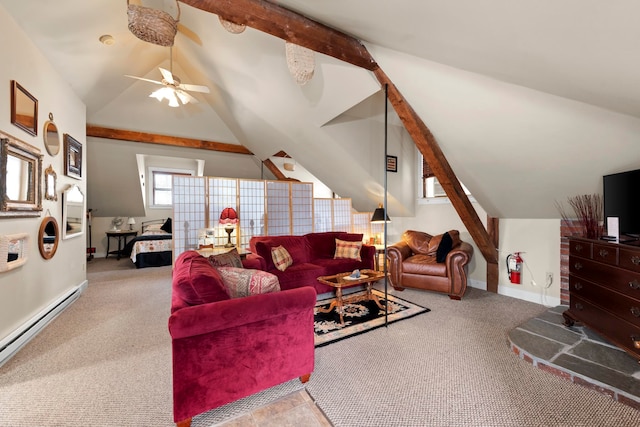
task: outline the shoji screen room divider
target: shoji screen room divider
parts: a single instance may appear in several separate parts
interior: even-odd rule
[[[232,234],[232,243],[241,248],[248,248],[251,237],[263,235],[301,235],[312,232],[335,231],[351,231],[363,234],[366,243],[375,231],[370,223],[371,213],[352,213],[351,199],[313,199],[313,183],[286,181],[254,180],[214,177],[173,176],[173,231],[174,259],[185,250],[196,249],[203,243],[212,243],[217,246],[222,246],[227,242],[228,236],[219,221],[221,212],[228,206],[236,210],[239,220]]]

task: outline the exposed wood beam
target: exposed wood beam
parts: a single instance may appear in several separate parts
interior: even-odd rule
[[[328,26],[324,25],[270,2],[262,0],[180,0],[184,3],[199,9],[216,14],[226,20],[238,24],[242,24],[275,36],[289,42],[293,43],[372,71],[377,65],[362,43],[356,39]]]
[[[252,155],[253,153],[245,147],[241,145],[179,137],[149,133],[109,128],[92,125],[87,125],[86,130],[88,136],[119,140],[174,146],[232,153]]]
[[[275,176],[277,180],[286,181],[295,181],[299,182],[299,180],[294,178],[286,177],[283,173],[270,159],[267,159],[263,161],[263,163],[267,168]]]
[[[286,180],[287,178],[280,170],[270,159],[267,159],[263,161],[264,166],[266,166],[269,171],[275,176],[277,180]]]
[[[492,263],[487,261],[487,291],[496,293],[498,292],[499,276],[499,262]],[[491,217],[487,216],[487,231],[491,240],[493,243],[495,248],[498,248],[499,242],[499,218]]]
[[[497,263],[497,251],[475,210],[455,174],[441,150],[435,138],[425,124],[393,83],[380,68],[374,70],[374,74],[382,85],[388,84],[388,97],[396,112],[403,123],[407,131],[433,171],[465,226],[488,263]]]
[[[487,262],[497,265],[498,260],[496,247],[493,243],[435,139],[428,128],[378,65],[360,41],[339,31],[309,19],[299,14],[264,0],[180,0],[184,3],[199,9],[213,13],[231,22],[248,26],[288,41],[374,72],[380,83],[390,85],[389,98],[415,144],[432,167],[435,174],[464,224]]]

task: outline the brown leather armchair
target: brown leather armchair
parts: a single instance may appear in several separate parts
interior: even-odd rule
[[[460,300],[466,291],[468,266],[473,254],[473,247],[469,244],[460,240],[458,231],[454,230],[435,236],[419,231],[407,230],[402,234],[402,240],[387,248],[389,267],[390,281],[395,290],[404,290],[404,288],[414,288],[439,292],[448,294],[451,299]]]

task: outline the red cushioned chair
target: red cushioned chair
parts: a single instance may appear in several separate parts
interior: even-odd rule
[[[227,295],[217,270],[210,266],[205,258],[194,251],[187,251],[177,258],[173,272],[171,313],[168,324],[172,341],[174,420],[179,426],[190,426],[192,417],[199,414],[298,377],[305,383],[314,369],[314,341],[313,310],[317,295],[313,288],[307,287],[231,299]]]

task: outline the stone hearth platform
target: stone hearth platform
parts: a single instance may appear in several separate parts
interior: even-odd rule
[[[640,363],[634,358],[585,326],[564,327],[562,313],[569,307],[565,306],[557,306],[526,322],[509,332],[508,336],[512,351],[520,357],[537,367],[573,382],[608,395],[618,401],[640,410]]]

